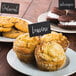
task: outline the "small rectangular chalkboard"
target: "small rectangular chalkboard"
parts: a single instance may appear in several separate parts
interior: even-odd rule
[[[75,8],[75,0],[59,0],[59,9],[67,9],[74,10]]]
[[[43,22],[31,24],[28,25],[30,37],[36,36],[40,36],[44,34],[47,34],[51,32],[50,23],[49,21],[45,21],[47,22]]]
[[[11,3],[2,2],[1,5],[1,13],[5,13],[12,14],[18,14],[19,12],[19,4]]]

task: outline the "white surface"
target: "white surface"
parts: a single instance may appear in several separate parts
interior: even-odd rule
[[[12,42],[16,39],[8,38],[0,36],[0,42]],[[31,21],[21,18],[18,19],[21,19],[29,23],[29,24],[33,23]],[[15,17],[17,18],[19,17]]]
[[[59,32],[68,33],[76,33],[76,30],[71,30],[63,29],[55,25],[51,25],[51,30]],[[48,14],[48,12],[41,14],[38,18],[38,22],[42,22],[47,20],[46,19]]]
[[[67,59],[66,66],[63,68],[57,71],[51,72],[41,71],[36,67],[35,66],[30,64],[26,64],[20,61],[17,57],[14,51],[13,50],[13,49],[10,50],[7,55],[7,60],[10,66],[14,69],[22,73],[33,76],[61,76],[68,75],[72,74],[76,72],[76,58],[75,60],[76,56],[76,52],[75,52],[72,50],[68,48],[66,52]]]
[[[8,38],[0,36],[0,42],[13,42],[15,39]]]
[[[48,17],[54,18],[57,19],[59,18],[59,15],[55,14],[50,11],[49,13],[48,11]]]
[[[67,25],[70,26],[68,25],[76,26],[76,21],[71,21],[69,22],[61,22],[59,23],[63,25]]]

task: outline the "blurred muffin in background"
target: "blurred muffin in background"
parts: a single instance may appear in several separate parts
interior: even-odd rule
[[[29,37],[29,35],[30,34],[26,33],[21,35],[17,38],[16,39],[13,44],[13,49],[16,53],[18,58],[22,61],[26,63],[32,63],[34,59],[34,52],[35,48],[39,43],[40,39],[39,41],[39,37]]]
[[[60,44],[64,49],[65,52],[69,44],[69,42],[66,36],[65,37],[62,33],[58,33],[53,31],[49,34],[44,35],[40,38],[41,40],[41,42],[46,42],[51,41],[49,42],[54,41]]]
[[[61,68],[65,65],[66,60],[66,56],[64,52],[64,50],[61,45],[53,41],[49,42],[44,42],[37,46],[36,50],[35,51],[35,56],[38,67],[40,70],[49,71],[53,71],[57,70]]]

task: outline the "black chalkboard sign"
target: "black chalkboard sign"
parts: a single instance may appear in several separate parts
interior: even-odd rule
[[[59,9],[69,9],[74,10],[75,8],[75,0],[59,0]]]
[[[45,21],[47,22],[43,22],[31,24],[28,25],[30,37],[36,36],[40,36],[44,34],[50,33],[51,32],[50,23],[49,21]]]
[[[2,2],[1,5],[1,13],[5,13],[14,14],[18,14],[19,12],[19,4],[11,3]]]

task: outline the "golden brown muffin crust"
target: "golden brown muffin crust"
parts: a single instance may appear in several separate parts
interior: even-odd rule
[[[42,70],[50,71],[53,70],[51,71],[56,70],[60,68],[63,67],[64,63],[65,65],[66,57],[64,51],[64,50],[61,45],[55,42],[46,42],[42,43],[42,44],[37,46],[35,53],[36,63],[37,61],[38,67]]]
[[[33,53],[35,48],[39,43],[40,41],[39,37],[29,37],[29,35],[30,34],[26,33],[22,35],[21,35],[14,41],[14,45],[13,46],[14,50],[24,52],[22,53],[28,54]]]
[[[62,35],[62,33],[58,33],[53,31],[49,34],[43,35],[41,38],[41,42],[46,42],[51,41],[49,42],[54,41],[60,44],[64,49],[65,52],[67,47],[68,47],[69,43],[69,42],[66,36]]]

